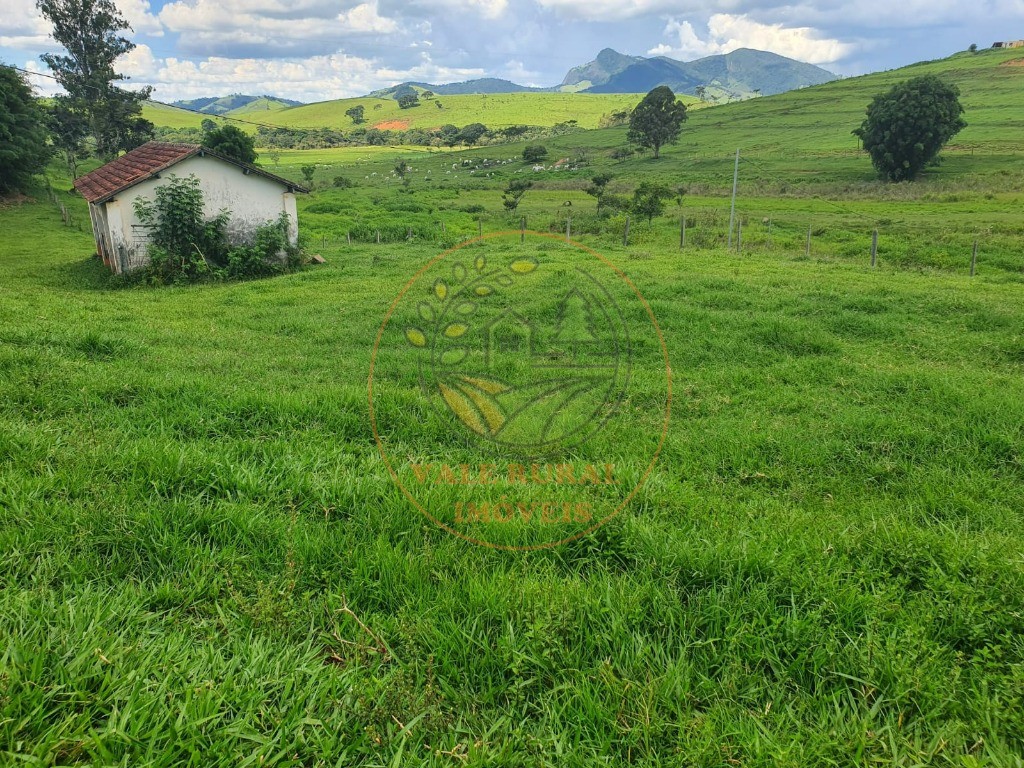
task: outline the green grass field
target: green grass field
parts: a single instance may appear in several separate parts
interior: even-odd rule
[[[419,107],[401,109],[395,99],[362,97],[329,101],[268,111],[260,108],[260,102],[229,112],[228,116],[289,128],[331,128],[347,130],[357,127],[344,112],[357,105],[364,106],[366,122],[360,127],[378,127],[402,130],[409,128],[431,129],[446,124],[461,126],[478,121],[493,129],[520,124],[547,127],[573,119],[583,128],[596,128],[602,116],[635,107],[643,94],[527,93],[445,95],[422,101]],[[185,112],[155,104],[145,106],[144,116],[160,126],[174,127],[198,127],[205,115],[196,114],[195,118]],[[697,99],[684,95],[683,100],[693,108],[702,106]]]
[[[549,141],[550,160],[582,157],[579,169],[535,171],[515,160],[516,145],[417,154],[402,147],[284,152],[269,169],[295,178],[314,163],[316,190],[298,203],[302,235],[328,263],[270,280],[154,288],[112,279],[95,259],[84,201],[60,192],[74,219],[68,228],[42,192],[0,212],[0,637],[0,764],[128,766],[870,766],[1024,767],[1024,309],[1020,72],[1009,53],[986,52],[911,69],[946,71],[962,85],[969,124],[941,165],[912,186],[879,184],[849,135],[873,92],[902,73],[887,73],[694,113],[679,144],[661,158],[611,159],[622,130],[591,131]],[[662,455],[637,497],[615,518],[587,538],[540,552],[505,552],[472,545],[441,530],[413,508],[389,477],[371,429],[366,387],[374,338],[388,306],[410,276],[444,248],[483,232],[516,228],[521,214],[536,231],[571,234],[621,268],[645,295],[660,323],[673,371],[673,412]],[[624,213],[599,218],[583,189],[590,174],[607,168],[622,196],[644,177],[687,188],[654,223],[635,221],[623,246]],[[647,361],[634,370],[639,395],[623,405],[636,433],[616,448],[625,458],[648,450],[654,428],[647,400],[658,372]],[[743,149],[738,207],[744,250],[726,250],[729,188],[736,143]],[[431,434],[407,446],[440,461],[465,455],[461,442]],[[535,180],[514,217],[503,213],[500,193],[509,178]],[[568,246],[521,247],[513,237],[502,253],[566,261]],[[408,380],[402,419],[417,420],[419,389]],[[390,173],[400,156],[413,166],[407,189]],[[878,267],[868,263],[871,229],[881,231]],[[977,277],[966,273],[974,239],[980,239]],[[679,248],[680,216],[688,220],[687,246]],[[356,186],[330,187],[339,174]]]

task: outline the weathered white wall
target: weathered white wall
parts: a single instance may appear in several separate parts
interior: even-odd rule
[[[260,225],[276,220],[284,211],[290,218],[289,237],[293,245],[297,240],[298,232],[295,196],[279,183],[253,173],[246,175],[241,168],[208,155],[190,157],[162,172],[160,178],[143,181],[119,194],[104,206],[109,228],[113,267],[117,273],[145,264],[146,231],[135,214],[133,202],[138,197],[153,199],[155,189],[173,176],[181,177],[196,176],[204,198],[205,213],[210,218],[225,208],[231,212],[228,227],[229,237],[236,239],[244,236]]]

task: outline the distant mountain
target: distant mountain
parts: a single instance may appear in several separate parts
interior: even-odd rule
[[[220,115],[246,107],[254,102],[261,102],[252,108],[253,111],[260,109],[271,109],[302,105],[304,102],[269,96],[257,96],[236,94],[222,97],[204,97],[173,102],[173,105],[196,112],[213,115]]]
[[[560,88],[576,90],[605,84],[614,76],[633,65],[646,60],[642,57],[621,54],[607,47],[599,52],[595,60],[583,65],[577,66],[569,70],[562,82]]]
[[[549,90],[545,89],[523,86],[507,80],[495,78],[483,78],[448,84],[433,84],[422,82],[406,82],[372,92],[368,96],[378,98],[393,98],[397,99],[408,93],[430,91],[437,95],[455,95],[505,93],[540,91]]]
[[[819,67],[768,52],[750,49],[741,49],[684,63],[665,57],[627,57],[606,48],[593,63],[571,69],[563,83],[589,72],[597,73],[604,79],[582,90],[591,93],[641,93],[665,84],[678,93],[696,95],[697,87],[703,87],[709,96],[742,98],[757,94],[769,95],[836,80],[838,76]],[[614,66],[610,68],[601,64],[601,57]],[[623,67],[625,60],[631,58],[632,62]]]

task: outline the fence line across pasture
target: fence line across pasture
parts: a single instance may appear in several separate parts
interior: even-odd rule
[[[961,261],[952,255],[962,249],[962,265],[971,277],[976,275],[984,244],[984,230],[946,232],[960,242],[921,244],[920,231],[937,231],[922,225],[893,224],[890,228],[873,222],[858,223],[857,230],[850,226],[834,227],[825,222],[816,225],[813,217],[781,217],[775,212],[762,216],[750,212],[738,213],[732,250],[738,254],[759,252],[850,259],[862,252],[865,266],[875,268],[889,256],[890,264],[912,264],[914,248],[919,253],[929,248],[945,255],[942,265],[923,263],[919,264],[948,270]],[[570,213],[556,213],[540,230],[563,235],[567,242],[587,240],[619,244],[623,247],[661,246],[682,251],[729,249],[727,233],[719,221],[723,214],[713,207],[678,212],[679,227],[677,233],[663,226],[664,218],[655,223],[630,216],[602,221],[598,231],[591,231]],[[362,244],[432,243],[442,247],[451,247],[496,231],[519,232],[521,245],[526,243],[527,216],[516,216],[514,221],[501,221],[500,228],[485,227],[485,222],[498,222],[498,217],[477,216],[471,229],[463,226],[461,232],[451,229],[442,218],[425,225],[393,222],[386,230],[370,224],[347,229],[341,236],[319,233],[319,247],[338,246],[349,247]],[[839,241],[829,239],[824,249],[815,244],[830,231],[841,236]],[[904,258],[891,258],[902,251]]]

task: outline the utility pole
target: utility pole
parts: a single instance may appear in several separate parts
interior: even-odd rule
[[[731,204],[729,225],[728,246],[731,250],[732,245],[733,231],[735,212],[735,206],[738,177],[738,167],[740,150],[737,147],[735,158],[734,175]]]

